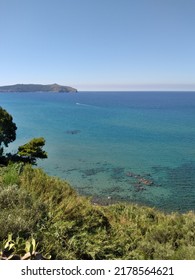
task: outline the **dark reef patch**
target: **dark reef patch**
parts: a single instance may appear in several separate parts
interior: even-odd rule
[[[125,174],[124,172],[125,168],[121,167],[113,167],[115,168],[111,168],[111,179],[118,181],[123,181],[124,179],[124,174]]]
[[[83,174],[84,177],[97,175],[98,173],[107,172],[108,170],[107,168],[103,167],[96,167],[98,168],[94,168],[82,170],[79,171]]]
[[[74,135],[77,134],[81,132],[80,130],[68,130],[67,129],[66,134]]]

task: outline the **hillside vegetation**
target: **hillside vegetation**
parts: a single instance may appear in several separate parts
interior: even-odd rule
[[[22,163],[0,168],[0,239],[1,247],[10,232],[15,240],[18,236],[22,238],[26,241],[33,237],[36,241],[38,251],[44,254],[50,253],[52,259],[157,259],[195,259],[195,216],[194,212],[182,214],[176,213],[166,214],[151,208],[140,206],[133,204],[116,204],[108,206],[93,205],[90,201],[90,199],[79,196],[73,188],[68,183],[57,178],[48,176],[40,169],[34,168],[30,165],[25,165]]]

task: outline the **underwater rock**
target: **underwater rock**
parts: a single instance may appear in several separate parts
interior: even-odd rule
[[[111,178],[114,180],[118,181],[122,181],[124,178],[124,168],[120,167],[115,167],[111,169]]]
[[[71,135],[77,134],[81,132],[80,130],[68,130],[67,129],[66,134],[73,134]]]
[[[138,179],[139,178],[141,178],[141,175],[140,174],[136,174],[132,172],[128,172],[127,171],[126,176]]]
[[[145,185],[150,186],[154,185],[154,182],[150,180],[144,178],[140,178],[139,181],[140,183]]]
[[[138,183],[143,184],[149,186],[155,185],[154,184],[154,183],[152,179],[150,178],[152,177],[150,173],[149,175],[149,173],[144,175],[136,174],[130,171],[126,173],[126,176],[137,179],[137,183],[140,184]]]
[[[83,170],[80,171],[82,172],[84,176],[92,176],[97,174],[101,172],[105,172],[108,170],[106,168],[102,167],[97,167],[99,168],[94,168]]]
[[[136,192],[138,192],[146,190],[146,188],[145,187],[140,184],[142,183],[137,183],[133,184],[134,187]]]
[[[136,175],[136,174],[132,172],[128,172],[127,171],[126,176],[131,177],[135,177]]]

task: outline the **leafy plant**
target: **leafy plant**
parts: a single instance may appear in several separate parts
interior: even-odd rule
[[[30,239],[26,240],[20,237],[17,237],[14,241],[11,234],[12,233],[8,234],[8,238],[0,243],[0,260],[14,260],[19,259],[17,260],[40,259],[46,259],[43,255],[37,252],[37,245],[35,240],[32,236]],[[49,259],[50,257],[51,256],[47,255],[47,259]]]
[[[16,129],[17,129],[16,125],[13,121],[13,119],[11,115],[4,109],[1,106],[0,108],[0,156],[2,156],[3,152],[3,144],[6,148],[7,147],[9,143],[13,142],[16,138]]]
[[[42,137],[38,138],[34,138],[27,143],[21,146],[19,146],[18,151],[18,155],[25,159],[30,163],[34,164],[36,163],[36,159],[38,158],[42,159],[47,158],[47,154],[43,149],[44,144],[45,146],[45,139]]]

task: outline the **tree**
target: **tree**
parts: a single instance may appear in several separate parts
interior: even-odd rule
[[[38,138],[34,138],[27,143],[21,146],[19,146],[18,151],[18,155],[24,159],[25,160],[33,164],[36,164],[36,159],[38,158],[42,159],[47,158],[47,154],[43,149],[44,144],[45,146],[45,139],[42,137]]]
[[[47,158],[47,154],[43,149],[44,144],[45,146],[45,140],[43,137],[37,138],[35,138],[31,140],[27,143],[23,145],[18,148],[18,153],[13,155],[14,154],[8,154],[5,156],[3,156],[3,148],[8,146],[9,143],[14,141],[16,138],[16,133],[17,127],[13,120],[12,116],[4,109],[0,106],[0,155],[1,163],[6,164],[9,160],[14,161],[20,161],[29,162],[33,164],[36,164],[36,159],[39,158],[44,159],[42,158]]]
[[[8,147],[8,144],[16,139],[16,133],[17,127],[13,120],[12,116],[5,110],[1,107],[0,108],[0,156],[2,156],[3,152],[3,145],[6,147]]]

